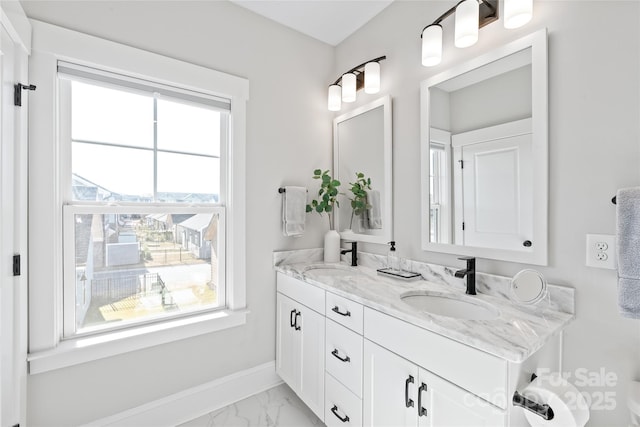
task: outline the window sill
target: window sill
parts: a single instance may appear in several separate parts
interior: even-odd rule
[[[229,328],[245,324],[248,310],[225,310],[163,322],[158,324],[136,327],[94,336],[77,338],[60,342],[56,348],[29,354],[28,358],[29,366],[29,374],[37,374],[125,353]]]

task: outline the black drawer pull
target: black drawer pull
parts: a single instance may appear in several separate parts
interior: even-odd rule
[[[339,315],[347,317],[347,316],[351,316],[351,313],[348,311],[346,311],[346,313],[341,312],[338,306],[334,306],[331,310],[338,314],[340,314]]]
[[[414,382],[414,377],[411,375],[406,379],[405,384],[405,404],[407,408],[413,407],[414,406],[414,402],[413,400],[409,398],[409,384],[413,384]]]
[[[347,416],[346,414],[344,418],[339,415],[337,411],[338,409],[338,408],[335,404],[331,409],[331,411],[338,419],[344,423],[347,422],[349,422],[350,418],[349,420],[348,414]]]
[[[294,324],[295,330],[300,330],[301,328],[301,326],[298,326],[298,316],[301,316],[301,312],[297,311],[296,311],[295,315]]]
[[[427,416],[427,409],[423,408],[422,405],[422,392],[427,390],[427,385],[424,383],[422,383],[418,390],[418,415],[421,416]]]
[[[294,319],[294,314],[296,313],[296,309],[292,309],[290,313],[290,327],[294,327],[295,326]]]
[[[337,349],[335,349],[330,353],[339,360],[346,363],[346,362],[350,362],[350,358],[349,356],[345,356],[345,358],[341,358],[343,357],[339,356],[339,353]]]

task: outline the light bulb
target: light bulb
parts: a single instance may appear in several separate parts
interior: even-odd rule
[[[365,81],[364,86],[365,93],[372,94],[376,93],[380,91],[380,64],[374,61],[366,64],[364,70],[365,75],[364,76]]]
[[[329,86],[328,93],[328,111],[339,111],[341,108],[341,91],[342,91],[340,86],[336,84]]]
[[[442,27],[438,24],[434,24],[424,28],[422,35],[422,66],[434,66],[440,63],[442,58],[442,36],[443,32]]]
[[[455,47],[462,48],[468,47],[476,43],[478,39],[479,11],[479,4],[477,0],[465,0],[456,7],[455,16]]]
[[[524,25],[532,19],[533,0],[505,0],[504,7],[504,27],[508,29],[512,29],[520,27]]]
[[[342,76],[342,102],[354,102],[356,99],[356,75],[352,73],[347,73]]]

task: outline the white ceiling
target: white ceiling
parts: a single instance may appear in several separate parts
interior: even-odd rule
[[[341,42],[389,5],[394,0],[230,0],[236,4],[293,29],[329,44],[335,46]]]

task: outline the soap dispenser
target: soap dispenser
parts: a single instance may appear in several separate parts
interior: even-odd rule
[[[394,271],[394,272],[399,270],[399,259],[396,253],[395,242],[396,241],[392,241],[388,243],[390,246],[387,257],[387,267],[390,271]]]

